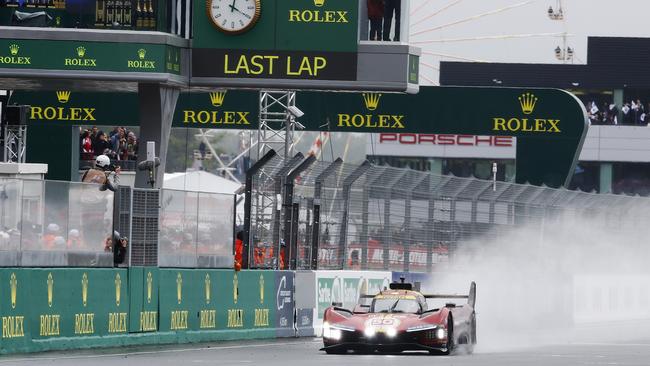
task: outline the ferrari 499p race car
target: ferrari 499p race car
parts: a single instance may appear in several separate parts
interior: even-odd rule
[[[323,320],[323,350],[329,354],[338,354],[353,350],[361,352],[400,352],[410,350],[428,351],[432,354],[449,354],[459,348],[470,354],[476,342],[476,318],[474,309],[476,293],[476,285],[472,281],[468,295],[424,294],[414,290],[412,284],[403,282],[390,284],[390,289],[386,289],[375,295],[362,295],[353,311],[336,306],[329,307],[325,310]],[[462,305],[449,302],[442,307],[430,308],[427,303],[427,299],[467,299],[467,303]]]

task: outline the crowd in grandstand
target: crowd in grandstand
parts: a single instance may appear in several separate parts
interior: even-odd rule
[[[620,107],[613,103],[604,102],[600,105],[594,101],[590,101],[585,105],[592,125],[628,125],[647,126],[650,121],[650,103],[644,105],[639,99],[627,101]]]
[[[82,129],[80,132],[80,152],[81,160],[93,160],[100,155],[106,155],[113,160],[122,161],[133,161],[137,160],[138,148],[138,141],[134,132],[124,127],[116,127],[111,131],[108,134],[94,126],[90,129]]]

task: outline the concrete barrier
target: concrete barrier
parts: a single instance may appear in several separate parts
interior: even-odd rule
[[[294,273],[287,271],[247,271],[139,268],[125,269],[51,268],[8,268],[0,270],[0,315],[2,322],[1,353],[30,352],[63,349],[106,347],[127,345],[194,342],[216,340],[285,337],[294,335],[294,304],[293,293]]]

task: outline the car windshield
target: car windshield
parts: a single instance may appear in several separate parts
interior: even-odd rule
[[[413,313],[413,314],[421,312],[421,308],[419,303],[416,300],[397,297],[391,298],[375,298],[371,305],[370,312],[377,313]]]

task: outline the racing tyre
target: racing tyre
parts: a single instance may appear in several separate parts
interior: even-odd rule
[[[447,345],[447,350],[442,354],[446,355],[449,355],[454,351],[455,347],[454,333],[453,324],[453,318],[450,313],[448,317],[447,326],[447,339],[448,337]]]

